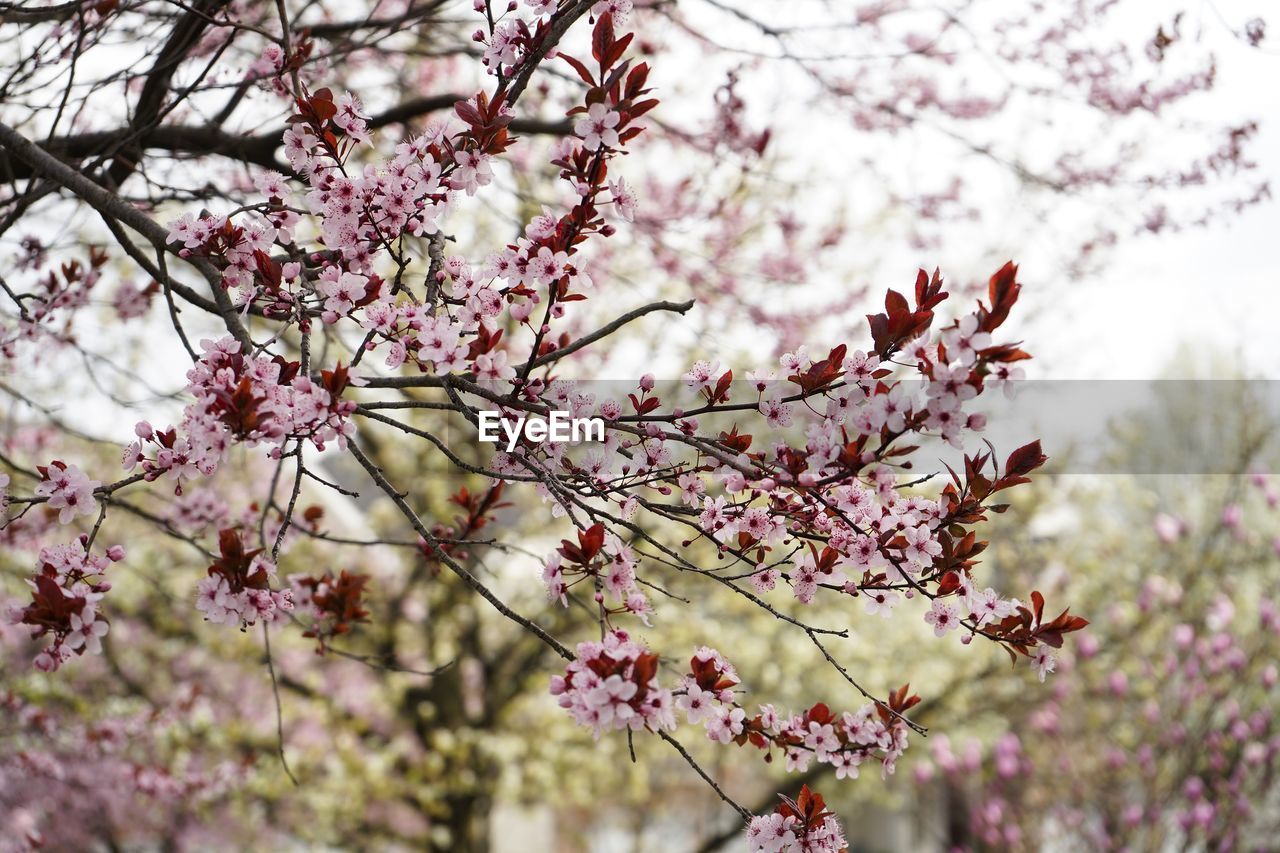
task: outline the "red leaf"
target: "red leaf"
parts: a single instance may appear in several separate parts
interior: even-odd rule
[[[647,99],[632,105],[627,111],[629,115],[632,119],[638,118],[658,105],[659,101],[655,99]]]
[[[326,88],[318,91],[310,100],[310,108],[319,120],[323,122],[333,118],[337,114],[337,109],[332,99],[332,93]]]
[[[904,296],[891,288],[886,294],[885,303],[885,308],[891,318],[899,314],[904,314],[910,312],[909,304]]]
[[[989,332],[994,330],[1004,322],[1017,299],[1022,286],[1016,282],[1017,267],[1011,260],[990,278],[988,288],[988,295],[991,305],[989,310],[982,319],[981,330]]]
[[[483,126],[485,122],[483,117],[473,104],[466,100],[460,100],[454,103],[454,109],[458,116],[465,122],[474,127]]]
[[[597,21],[592,33],[592,57],[604,68],[608,65],[603,61],[614,41],[612,15],[606,11]]]
[[[647,79],[649,69],[646,63],[642,62],[631,69],[630,73],[628,74],[625,86],[625,94],[628,99],[636,98],[640,93]]]
[[[593,76],[585,65],[578,60],[565,54],[561,54],[561,58],[571,65],[585,83],[590,86],[595,86],[595,81]]]
[[[1020,478],[1040,467],[1047,461],[1047,457],[1042,452],[1040,442],[1036,440],[1013,451],[1006,460],[1004,474],[1004,479],[1015,478]]]

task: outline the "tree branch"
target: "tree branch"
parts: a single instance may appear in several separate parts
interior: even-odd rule
[[[40,148],[10,126],[0,121],[0,145],[18,159],[26,163],[37,173],[53,181],[76,196],[102,214],[123,223],[146,238],[158,251],[166,251],[178,258],[182,256],[168,246],[168,231],[115,194],[81,174]],[[222,284],[220,272],[207,260],[196,258],[183,258],[200,271],[210,285],[215,311],[223,320],[228,331],[239,340],[247,353],[253,349],[253,343]],[[208,307],[204,305],[194,302],[199,307]]]

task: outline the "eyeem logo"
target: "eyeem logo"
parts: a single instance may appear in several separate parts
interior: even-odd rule
[[[486,443],[497,443],[501,440],[500,432],[506,436],[506,452],[513,452],[521,436],[530,442],[539,443],[549,442],[556,443],[590,441],[604,442],[605,436],[605,427],[603,419],[595,417],[573,418],[568,411],[552,410],[547,418],[521,416],[504,418],[499,411],[478,411],[479,441]]]

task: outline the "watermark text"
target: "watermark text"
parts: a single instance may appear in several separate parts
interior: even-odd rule
[[[506,440],[505,451],[511,453],[522,438],[531,443],[558,443],[592,441],[603,442],[605,438],[605,425],[603,419],[596,417],[572,417],[568,411],[552,410],[547,417],[521,415],[504,417],[499,411],[478,411],[479,441],[486,443],[500,443],[504,436]]]

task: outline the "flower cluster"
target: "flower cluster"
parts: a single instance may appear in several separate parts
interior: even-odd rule
[[[529,28],[528,22],[520,18],[514,18],[509,20],[500,20],[495,22],[488,36],[482,28],[475,31],[471,39],[477,43],[484,45],[482,61],[488,73],[500,77],[514,72],[522,63],[534,41],[534,34]],[[476,0],[476,6],[483,10],[485,0]]]
[[[1064,611],[1057,619],[1043,619],[1043,598],[1033,592],[1030,606],[977,583],[974,571],[985,545],[969,527],[983,520],[994,495],[1025,482],[1046,461],[1037,441],[1015,450],[1001,464],[992,453],[972,454],[935,498],[918,493],[906,476],[911,448],[898,447],[902,438],[936,434],[949,442],[984,426],[981,415],[963,413],[961,405],[1005,381],[996,372],[1028,357],[1017,345],[997,343],[993,336],[1017,298],[1016,268],[1008,264],[990,279],[986,303],[930,336],[933,309],[946,297],[938,274],[917,276],[914,306],[895,292],[886,299],[886,313],[869,318],[875,349],[851,353],[839,345],[822,357],[801,348],[781,358],[787,379],[755,374],[742,384],[712,361],[699,361],[684,375],[684,384],[703,404],[689,408],[659,392],[651,377],[643,377],[628,398],[634,415],[614,400],[599,401],[564,379],[524,387],[525,398],[549,407],[596,414],[607,422],[605,447],[576,454],[564,445],[520,447],[493,460],[494,471],[521,474],[544,467],[570,470],[569,481],[586,493],[616,495],[618,522],[629,522],[640,503],[631,485],[663,483],[662,495],[678,495],[679,505],[649,506],[659,514],[696,524],[699,534],[712,542],[721,558],[733,557],[761,597],[785,582],[798,602],[809,605],[821,594],[862,598],[868,612],[887,616],[904,599],[925,599],[924,620],[940,638],[956,631],[966,643],[981,635],[1030,660],[1041,679],[1055,667],[1051,649],[1088,623]],[[550,598],[567,604],[575,585],[591,582],[603,621],[629,611],[648,621],[649,607],[604,607],[603,593],[628,593],[642,569],[629,547],[599,524],[579,529],[576,544],[566,539],[545,564],[543,576]],[[702,437],[699,420],[732,411],[733,429]],[[543,489],[560,514],[573,512],[573,502]],[[752,415],[772,441],[760,446],[761,433],[746,432]],[[789,428],[799,416],[811,420],[803,431]],[[752,399],[734,402],[744,385]],[[901,365],[908,375],[894,378]]]
[[[364,589],[370,579],[368,575],[342,570],[336,578],[329,570],[320,576],[293,575],[289,577],[294,605],[299,612],[308,614],[315,620],[304,632],[304,636],[317,639],[317,653],[324,653],[328,639],[350,632],[353,624],[367,621],[369,613],[363,606]]]
[[[753,817],[747,829],[747,839],[751,853],[842,853],[846,848],[846,841],[839,823],[834,814],[827,811],[823,797],[804,785],[798,797],[794,801],[784,797],[774,813]]]
[[[98,509],[94,494],[101,485],[100,481],[92,480],[76,466],[66,464],[59,460],[54,460],[47,466],[37,466],[42,480],[34,490],[35,496],[47,499],[47,506],[57,511],[60,524],[68,524],[80,515],[91,515]]]
[[[676,724],[671,691],[661,688],[657,682],[658,656],[630,638],[626,631],[616,630],[607,634],[602,642],[584,642],[577,646],[575,660],[569,663],[563,676],[553,676],[551,692],[580,725],[591,728],[596,737],[609,730],[641,730],[664,731],[674,729]]]
[[[879,761],[884,775],[893,773],[896,760],[907,748],[907,725],[904,713],[920,701],[904,687],[890,695],[887,704],[869,703],[855,712],[837,716],[823,703],[785,719],[769,704],[751,717],[737,701],[734,690],[741,685],[735,667],[717,651],[708,647],[699,648],[690,660],[690,670],[671,691],[660,687],[656,679],[657,658],[641,646],[630,641],[625,631],[614,630],[600,643],[580,643],[577,659],[570,663],[564,676],[553,677],[551,691],[580,724],[592,729],[596,736],[611,729],[674,729],[676,710],[692,725],[702,725],[710,741],[724,744],[751,745],[766,752],[765,761],[772,761],[775,747],[784,755],[788,771],[805,772],[813,759],[832,765],[838,778],[857,778],[859,766],[872,757]]]
[[[12,329],[6,324],[0,326],[0,357],[12,359],[17,356],[19,342],[33,342],[42,337],[65,341],[73,339],[73,323],[80,310],[89,304],[93,288],[99,281],[108,258],[107,253],[96,246],[88,249],[88,264],[83,264],[78,260],[69,261],[36,282],[33,290],[18,301],[18,322]],[[43,246],[33,240],[34,262],[43,262]]]
[[[588,582],[594,586],[594,599],[604,619],[623,612],[633,615],[649,626],[650,605],[646,596],[638,590],[636,575],[637,558],[632,548],[615,535],[606,535],[603,524],[596,524],[584,531],[578,531],[576,543],[563,539],[559,550],[544,564],[543,577],[549,599],[568,607],[568,593],[577,583]],[[612,606],[606,603],[610,598],[618,603]]]
[[[127,471],[140,465],[148,481],[164,476],[181,483],[201,475],[211,475],[233,442],[272,444],[277,455],[286,440],[308,440],[320,451],[331,441],[343,448],[355,429],[350,419],[356,404],[340,399],[350,380],[344,366],[322,372],[319,382],[299,373],[299,363],[263,356],[244,357],[240,343],[228,336],[216,341],[202,340],[203,357],[188,372],[187,390],[196,400],[185,409],[181,427],[158,431],[145,421],[134,427],[138,439],[127,447],[122,460]]]
[[[180,252],[184,257],[213,256],[221,258],[224,263],[222,279],[225,286],[238,287],[251,284],[257,272],[258,258],[268,252],[278,237],[288,238],[288,232],[282,233],[266,220],[255,218],[249,219],[246,225],[237,225],[226,217],[212,215],[200,217],[185,214],[169,225],[168,242],[182,246]]]
[[[320,242],[328,249],[305,258],[280,259],[269,255],[273,243],[290,239],[298,219],[286,180],[275,172],[259,177],[258,184],[268,201],[236,222],[229,217],[187,215],[172,224],[168,239],[186,256],[210,258],[221,268],[224,285],[240,288],[238,303],[272,316],[306,321],[315,316],[330,325],[350,317],[367,332],[366,350],[386,346],[386,363],[393,368],[408,362],[433,373],[469,372],[483,380],[511,380],[518,374],[500,345],[503,310],[527,326],[536,307],[545,306],[544,324],[592,283],[581,267],[570,259],[587,235],[613,233],[600,214],[601,205],[611,205],[622,219],[632,218],[636,196],[622,180],[608,181],[606,163],[643,129],[637,120],[656,105],[645,86],[649,68],[621,59],[633,37],[615,37],[608,9],[603,9],[592,38],[597,70],[564,56],[590,88],[584,104],[570,111],[579,137],[558,145],[554,161],[579,201],[562,217],[545,210],[528,225],[525,236],[476,266],[461,258],[433,257],[426,299],[401,299],[402,275],[389,284],[373,274],[373,258],[403,236],[433,236],[456,194],[472,195],[492,180],[491,159],[513,144],[507,128],[513,117],[503,86],[490,98],[483,93],[454,105],[463,129],[437,120],[423,135],[400,144],[390,162],[368,164],[359,175],[345,166],[354,147],[370,139],[358,101],[349,94],[336,103],[329,89],[294,94],[297,111],[284,135],[285,153],[293,170],[310,184],[303,203],[317,221]],[[497,66],[508,67],[516,55],[545,34],[545,20],[532,33],[521,21],[499,20],[487,40]],[[278,71],[286,66],[278,55],[268,65]],[[554,5],[534,9],[539,15],[554,11]],[[535,351],[543,348],[539,329]]]
[[[37,669],[47,672],[55,671],[73,655],[101,653],[101,638],[107,634],[110,623],[99,610],[99,603],[112,585],[104,578],[109,564],[124,559],[124,549],[117,545],[108,549],[104,556],[90,554],[88,536],[81,536],[75,542],[42,548],[39,554],[37,572],[28,582],[32,597],[31,603],[8,614],[11,623],[29,626],[33,639],[50,634],[52,642],[35,657],[34,664]]]
[[[220,557],[208,568],[208,576],[197,584],[197,608],[207,621],[217,624],[233,624],[246,627],[256,624],[260,619],[268,624],[286,618],[285,614],[294,608],[292,589],[275,590],[270,587],[276,579],[276,567],[259,549],[246,550],[239,534],[233,527],[219,532]]]
[[[138,287],[131,281],[125,280],[120,282],[112,296],[112,305],[120,319],[125,321],[145,316],[149,309],[154,298],[160,291],[160,284],[153,280],[144,287]]]
[[[775,744],[783,750],[788,771],[805,772],[813,759],[833,767],[837,778],[858,778],[860,765],[871,759],[879,761],[883,775],[893,774],[896,761],[906,749],[908,728],[899,710],[889,709],[877,703],[867,703],[854,712],[845,712],[837,717],[825,704],[819,703],[802,713],[782,720],[771,706],[761,706],[760,713],[744,722],[745,740],[764,750]]]
[[[747,712],[736,704],[733,688],[740,684],[735,668],[716,651],[703,646],[694,655],[690,663],[691,673],[682,678],[676,689],[676,707],[683,713],[690,724],[703,724],[709,740],[726,744],[744,734]]]
[[[854,712],[836,716],[823,702],[787,718],[780,715],[772,705],[764,705],[751,717],[738,703],[733,691],[740,683],[735,668],[716,651],[704,646],[691,658],[690,671],[676,687],[676,707],[684,713],[690,725],[702,723],[710,740],[721,743],[750,744],[766,752],[766,761],[772,761],[774,747],[783,753],[788,771],[806,772],[812,760],[832,765],[838,778],[857,778],[859,766],[873,756],[880,761],[883,774],[892,774],[896,760],[907,747],[907,725],[903,714],[920,700],[908,695],[905,687],[891,695],[888,706],[870,702]]]

